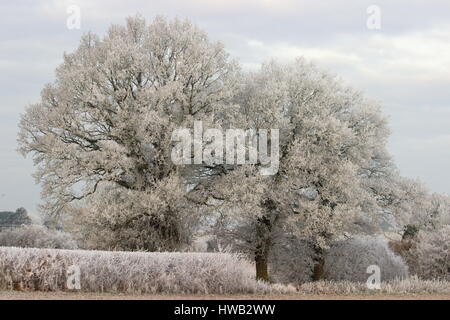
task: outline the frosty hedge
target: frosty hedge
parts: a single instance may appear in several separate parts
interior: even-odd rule
[[[74,265],[79,267],[81,272],[81,291],[88,292],[161,293],[188,293],[217,294],[246,293],[279,293],[288,292],[293,289],[282,286],[266,284],[255,280],[253,266],[236,255],[220,253],[164,253],[118,252],[45,249],[18,248],[10,247],[0,247],[0,290],[35,290],[46,291],[67,290],[67,276],[69,267]]]

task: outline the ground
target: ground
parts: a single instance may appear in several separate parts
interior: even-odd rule
[[[450,300],[450,294],[419,294],[397,295],[386,295],[382,294],[368,295],[281,295],[274,296],[268,295],[263,296],[257,295],[155,295],[148,294],[138,295],[102,293],[87,293],[65,292],[29,292],[7,291],[0,291],[0,300],[20,300],[24,299],[35,300],[123,300],[220,300],[218,299],[231,300],[354,300],[352,299],[361,300]]]

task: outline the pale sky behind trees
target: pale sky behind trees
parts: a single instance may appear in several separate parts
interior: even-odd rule
[[[388,146],[402,175],[423,180],[432,191],[450,193],[450,19],[450,2],[445,0],[425,1],[416,0],[380,1],[356,1],[238,0],[92,1],[24,1],[2,1],[0,3],[0,136],[0,210],[13,210],[22,206],[33,212],[40,201],[39,187],[31,176],[34,169],[30,158],[25,159],[16,151],[17,123],[27,104],[38,102],[40,93],[45,84],[54,80],[54,70],[62,61],[63,51],[71,52],[77,47],[82,33],[89,31],[103,35],[111,23],[125,24],[125,17],[139,13],[150,21],[157,15],[171,17],[188,18],[208,32],[211,39],[222,41],[230,54],[239,59],[245,68],[257,68],[260,63],[271,58],[286,62],[302,56],[323,68],[342,77],[349,85],[382,102],[385,114],[389,115],[392,134]],[[373,3],[381,8],[381,30],[369,30],[365,24],[369,16],[366,11]],[[69,15],[66,10],[71,5],[78,5],[81,11],[81,28],[69,30],[65,24]]]

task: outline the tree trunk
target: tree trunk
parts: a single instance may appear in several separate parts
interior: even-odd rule
[[[319,247],[315,247],[314,250],[315,254],[314,261],[313,273],[312,278],[313,281],[318,281],[323,279],[324,275],[324,251],[323,249]]]
[[[323,279],[324,273],[324,262],[322,258],[318,258],[314,265],[313,272],[313,281],[318,281],[322,279]]]
[[[268,282],[269,280],[268,272],[267,255],[265,252],[258,252],[255,254],[256,274],[256,279]]]
[[[268,268],[268,263],[269,251],[272,244],[271,237],[272,226],[272,222],[270,218],[270,214],[276,208],[274,202],[269,199],[264,202],[263,204],[269,214],[265,215],[258,218],[256,224],[256,233],[258,244],[257,242],[255,253],[256,279],[268,282],[269,281]]]

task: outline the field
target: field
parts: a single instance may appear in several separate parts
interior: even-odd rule
[[[344,295],[315,295],[311,294],[275,295],[156,295],[146,294],[140,295],[122,294],[100,293],[83,293],[61,292],[30,292],[2,291],[0,294],[0,300],[450,300],[450,294],[388,294]]]

